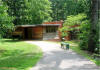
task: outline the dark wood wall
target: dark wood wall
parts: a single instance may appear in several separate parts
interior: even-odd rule
[[[41,26],[36,27],[32,28],[32,38],[35,39],[42,39],[43,37],[43,27]]]

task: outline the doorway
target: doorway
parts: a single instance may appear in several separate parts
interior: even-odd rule
[[[24,28],[24,39],[32,39],[32,28]]]

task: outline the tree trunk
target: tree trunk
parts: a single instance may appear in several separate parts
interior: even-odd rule
[[[94,52],[95,51],[96,43],[95,39],[94,39],[96,36],[96,30],[99,17],[99,10],[98,12],[99,8],[99,3],[100,1],[98,0],[92,0],[91,5],[91,18],[90,16],[91,20],[91,25],[90,34],[88,46],[88,50],[91,52]]]

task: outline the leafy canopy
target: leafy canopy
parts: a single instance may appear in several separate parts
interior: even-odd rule
[[[80,13],[82,14],[68,16],[67,19],[66,19],[62,29],[60,30],[63,31],[71,31],[75,29],[79,29],[79,27],[86,18],[87,18],[86,14]],[[75,25],[76,27],[74,27]],[[77,27],[77,26],[78,26],[78,27]]]
[[[9,15],[14,16],[15,17],[14,24],[17,25],[32,24],[39,24],[46,21],[50,21],[51,19],[50,15],[51,11],[51,6],[50,8],[51,3],[47,0],[7,0],[3,1],[6,2],[9,7],[8,6],[9,10],[8,11]]]
[[[12,22],[13,18],[14,17],[10,17],[7,12],[8,8],[4,3],[0,0],[0,36],[4,36],[6,32],[7,32],[13,29],[13,25],[14,26]]]
[[[51,21],[52,20],[50,16],[51,11],[52,12],[50,4],[51,6],[51,4],[52,3],[47,0],[30,0],[28,5],[29,7],[31,20],[31,24],[41,24],[42,22]]]
[[[72,15],[77,15],[79,13],[89,13],[90,3],[89,1],[91,0],[49,0],[53,3],[51,4],[53,12],[51,15],[53,19],[53,21],[64,20],[66,20],[66,17]]]
[[[86,19],[87,15],[86,17],[86,14],[82,14],[84,13],[81,14],[68,16],[66,20],[65,21],[64,26],[66,26],[67,24],[67,26],[80,25],[83,20]]]
[[[14,16],[15,18],[13,23],[16,25],[27,24],[28,24],[28,23],[30,19],[29,18],[29,14],[28,16],[29,12],[27,5],[28,0],[27,2],[27,0],[3,0],[8,6],[8,13],[10,16]]]

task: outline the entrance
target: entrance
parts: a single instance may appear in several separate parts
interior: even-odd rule
[[[32,28],[24,28],[24,39],[32,39]]]

